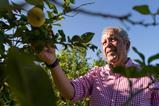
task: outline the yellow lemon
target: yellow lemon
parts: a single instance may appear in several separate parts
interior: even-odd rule
[[[41,8],[37,7],[33,7],[32,9],[28,11],[28,14],[27,19],[30,24],[34,27],[38,27],[42,26],[45,22],[45,17],[43,12]]]

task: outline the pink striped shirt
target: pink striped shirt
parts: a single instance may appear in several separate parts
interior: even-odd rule
[[[89,97],[90,99],[90,106],[121,106],[127,101],[130,96],[130,89],[129,85],[128,80],[127,78],[118,74],[111,73],[111,72],[108,66],[107,65],[103,67],[96,67],[90,70],[86,75],[82,76],[81,77],[71,81],[72,84],[75,90],[75,92],[74,96],[72,100],[74,102],[78,100],[80,100],[85,97]],[[157,86],[159,85],[158,83],[156,83],[148,87],[147,87],[149,83],[151,83],[151,79],[148,77],[144,77],[140,78],[130,78],[132,85],[131,93],[133,93],[137,92],[142,89],[146,87],[148,88],[146,89],[134,96],[130,102],[128,102],[128,106],[159,106],[159,91]],[[130,58],[126,65],[127,67],[137,65],[132,62]],[[154,87],[157,88],[156,90],[153,90]]]

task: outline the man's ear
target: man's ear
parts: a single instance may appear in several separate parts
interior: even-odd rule
[[[127,41],[126,47],[127,51],[129,50],[130,46],[130,41]]]

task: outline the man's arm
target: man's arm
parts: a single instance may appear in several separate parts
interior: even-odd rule
[[[71,83],[70,82],[70,81],[66,76],[64,72],[59,65],[57,66],[56,67],[51,69],[51,72],[56,86],[59,90],[62,96],[66,99],[72,99],[72,98],[74,95],[74,89]]]
[[[59,64],[57,66],[50,68],[51,70],[52,76],[54,80],[56,86],[60,92],[62,96],[66,99],[72,99],[73,96],[75,91],[74,92],[74,87],[72,85],[70,81],[67,77],[62,69]],[[44,48],[37,56],[42,60],[48,64],[51,64],[56,61],[55,49],[51,47],[44,47]]]

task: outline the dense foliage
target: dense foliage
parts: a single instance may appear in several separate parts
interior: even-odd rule
[[[53,30],[53,26],[60,26],[59,21],[64,19],[63,15],[68,11],[70,3],[71,4],[75,2],[72,0],[63,1],[63,10],[58,11],[55,4],[54,4],[48,0],[42,1],[44,0],[26,0],[26,3],[16,4],[15,2],[6,0],[2,0],[0,7],[0,105],[12,106],[16,105],[29,106],[42,106],[46,105],[49,106],[56,105],[56,97],[54,93],[57,90],[53,90],[51,80],[48,76],[48,72],[44,65],[37,57],[36,59],[35,53],[38,53],[45,46],[49,45],[53,47],[60,44],[64,47],[64,49],[76,47],[82,47],[86,50],[88,48],[95,50],[97,47],[90,42],[93,37],[94,33],[90,32],[85,33],[80,35],[75,35],[71,37],[65,35],[64,30],[60,29],[55,33]],[[37,7],[30,10],[25,10],[25,6],[29,4],[33,7]],[[81,68],[81,66],[76,67],[75,65],[73,70]],[[43,17],[43,10],[45,14],[44,20]],[[32,49],[31,45],[35,47],[35,50]],[[40,21],[42,17],[42,23]],[[86,65],[86,62],[82,63]],[[72,72],[71,76],[74,75]],[[82,72],[84,69],[80,71]]]

